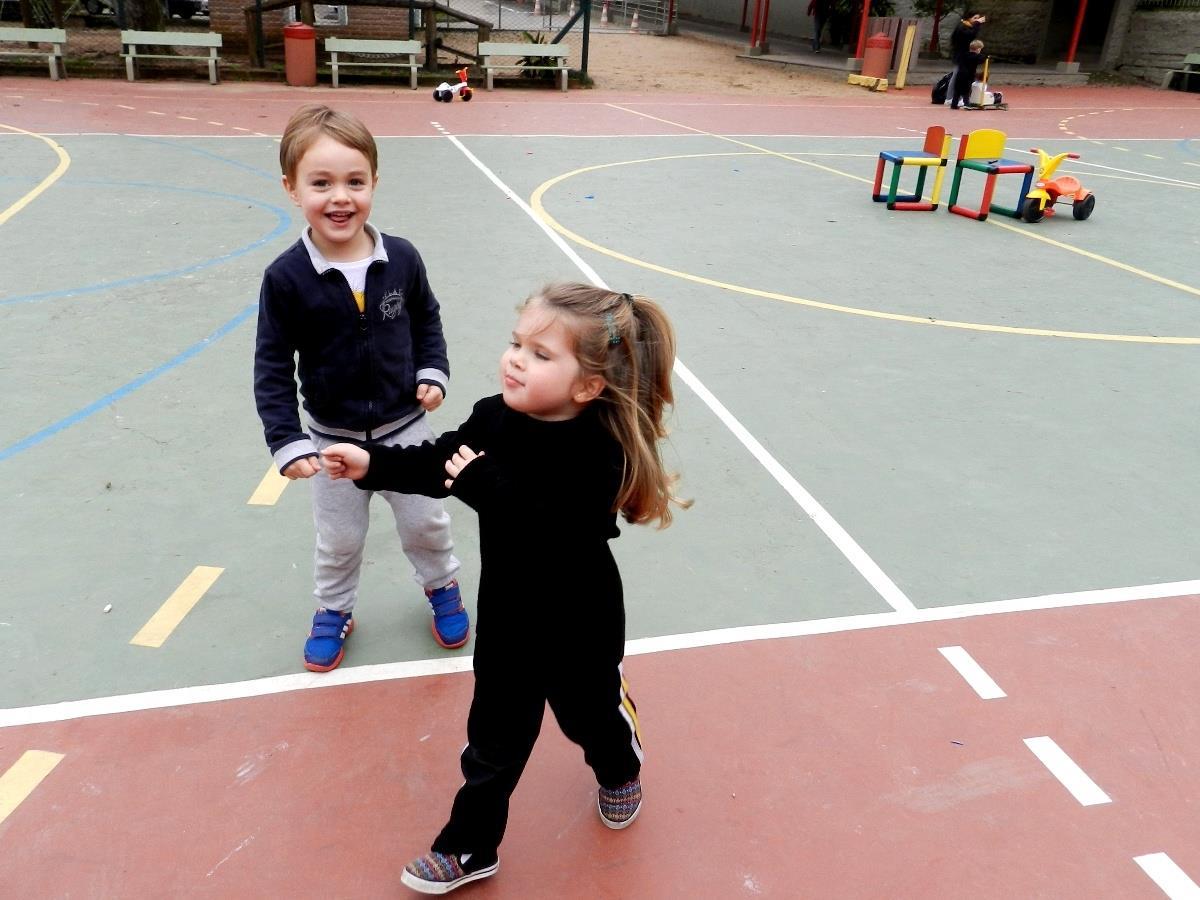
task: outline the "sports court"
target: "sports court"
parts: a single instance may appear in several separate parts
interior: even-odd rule
[[[1200,897],[1200,708],[1197,448],[1200,444],[1200,104],[1190,95],[1135,88],[1012,88],[1007,113],[930,107],[926,90],[789,98],[496,90],[466,103],[434,104],[427,91],[6,78],[0,84],[0,496],[5,497],[0,557],[0,883],[25,897],[402,897],[399,873],[442,825],[455,789],[471,689],[470,646],[447,654],[429,638],[427,609],[379,503],[345,663],[327,676],[302,672],[299,652],[310,617],[312,523],[306,485],[272,478],[249,381],[261,271],[298,236],[302,220],[279,186],[276,140],[295,106],[317,99],[357,112],[381,146],[374,224],[415,241],[442,306],[453,378],[434,430],[456,426],[479,397],[496,392],[495,371],[518,301],[548,279],[584,279],[655,297],[673,317],[680,340],[670,457],[695,505],[663,533],[626,526],[614,546],[626,586],[629,679],[646,744],[645,807],[635,828],[611,833],[597,821],[592,774],[550,720],[515,797],[498,875],[455,894],[485,898]],[[919,146],[928,125],[1004,129],[1011,157],[1035,147],[1081,154],[1063,167],[1098,195],[1092,219],[964,219],[937,212],[890,212],[869,197],[879,151]],[[479,552],[473,514],[451,499],[463,588],[473,607]],[[1002,176],[995,199],[1012,205],[1020,179]],[[967,173],[966,203],[983,190]]]

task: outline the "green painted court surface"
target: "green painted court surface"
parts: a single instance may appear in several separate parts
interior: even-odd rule
[[[448,110],[406,98],[385,116],[369,91],[344,94],[378,121],[381,179],[372,219],[380,229],[414,240],[442,305],[452,367],[451,395],[431,421],[436,431],[459,423],[477,397],[497,391],[495,372],[519,300],[547,280],[584,278],[577,264],[521,206],[529,202],[586,243],[566,242],[609,286],[658,298],[677,323],[680,362],[850,540],[838,543],[683,379],[668,454],[695,506],[662,533],[627,527],[614,546],[625,576],[630,639],[888,612],[899,597],[918,609],[1196,579],[1200,426],[1200,244],[1195,225],[1200,177],[1197,110],[1182,110],[1158,133],[1141,126],[1093,141],[1063,134],[1060,111],[1014,110],[1004,121],[1014,153],[1034,145],[1076,147],[1084,158],[1069,169],[1099,196],[1093,219],[978,223],[945,213],[889,213],[868,196],[878,151],[919,144],[929,108],[765,110],[756,131],[738,120],[720,128],[720,104],[663,106],[652,120],[586,98],[557,112],[539,106],[535,130],[497,101],[452,124]],[[300,220],[278,184],[275,140],[291,107],[273,97],[262,116],[233,96],[225,121],[252,121],[257,134],[172,135],[166,123],[77,128],[46,119],[45,87],[32,79],[0,89],[0,157],[0,271],[0,495],[5,499],[0,559],[0,705],[7,708],[295,673],[311,610],[311,523],[306,484],[290,484],[274,506],[246,504],[269,466],[250,392],[255,306],[261,270],[299,234]],[[380,503],[375,514],[347,666],[437,658],[423,601]],[[225,570],[159,649],[129,643],[196,565]],[[478,550],[473,515],[451,501],[463,582],[473,606]],[[71,160],[59,178],[14,212],[58,164],[53,143]],[[1001,179],[996,200],[1008,203],[1020,179]],[[529,547],[530,578],[538,577],[537,547]],[[877,565],[886,589],[863,575]]]

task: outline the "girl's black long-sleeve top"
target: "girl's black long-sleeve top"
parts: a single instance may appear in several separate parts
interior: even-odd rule
[[[522,644],[545,641],[549,630],[565,629],[564,643],[577,650],[578,626],[588,626],[598,641],[619,654],[623,641],[624,623],[621,581],[607,541],[619,535],[614,505],[623,478],[624,452],[602,423],[593,405],[569,421],[541,421],[508,408],[499,395],[478,401],[466,423],[432,441],[413,447],[368,446],[370,461],[367,476],[355,483],[362,489],[424,494],[433,497],[457,496],[479,515],[481,566],[477,620],[476,669],[484,639],[501,631]],[[483,455],[465,466],[448,491],[445,463],[462,444]]]

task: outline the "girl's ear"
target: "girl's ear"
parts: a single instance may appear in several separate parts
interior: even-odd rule
[[[605,386],[605,381],[603,377],[597,374],[584,377],[579,383],[579,387],[572,397],[576,403],[583,404],[589,403],[597,398],[603,390]]]

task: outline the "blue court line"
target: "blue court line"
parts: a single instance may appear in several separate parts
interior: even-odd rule
[[[212,159],[266,178],[278,185],[280,181],[280,174],[275,174],[246,163],[231,159],[209,151],[170,140],[140,136],[128,136],[144,142],[163,145],[182,150]]]
[[[39,431],[7,447],[0,450],[0,463],[100,411],[164,374],[176,368],[230,332],[257,311],[257,302],[246,307],[230,320],[219,327],[212,333],[167,362],[129,382],[78,411]]]
[[[75,288],[63,289],[0,299],[0,307],[22,303],[76,296],[173,278],[217,265],[241,256],[273,240],[292,228],[291,211],[251,197],[195,188],[190,188],[154,183],[81,180],[59,183],[65,185],[112,187],[131,187],[157,191],[166,190],[212,197],[250,204],[274,213],[277,218],[276,227],[268,234],[244,246],[224,254],[171,270],[109,281]]]
[[[1200,140],[1195,138],[1186,138],[1180,140],[1178,144],[1179,147],[1184,153],[1195,156],[1200,156],[1200,151],[1193,149],[1190,145]]]

